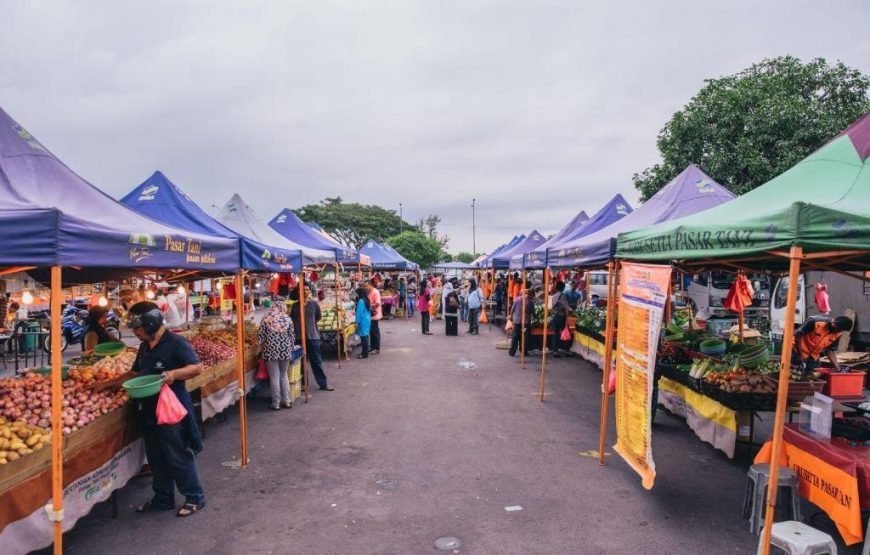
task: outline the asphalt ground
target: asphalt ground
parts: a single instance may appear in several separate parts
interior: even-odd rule
[[[741,517],[749,451],[741,448],[734,462],[695,437],[682,420],[660,410],[652,430],[657,477],[653,490],[644,491],[639,478],[613,451],[613,418],[610,414],[607,465],[601,466],[591,452],[598,447],[601,373],[579,358],[548,359],[546,402],[539,402],[540,356],[527,359],[526,368],[494,345],[504,339],[500,330],[483,325],[479,336],[468,336],[462,323],[459,337],[445,337],[443,322],[433,321],[431,337],[420,334],[419,320],[382,321],[383,351],[365,360],[350,359],[339,370],[334,355],[326,357],[326,371],[335,392],[314,391],[308,404],[299,399],[292,410],[270,411],[265,390],[249,406],[250,466],[239,471],[239,424],[234,411],[225,422],[210,422],[199,468],[207,496],[207,508],[184,520],[167,513],[135,514],[132,508],[150,498],[150,477],[136,477],[118,493],[121,515],[113,520],[109,503],[100,504],[65,537],[66,554],[171,553],[198,554],[437,554],[436,539],[455,536],[462,544],[451,552],[471,554],[560,554],[611,553],[714,554],[755,553],[757,540]],[[810,523],[836,535],[824,518]]]

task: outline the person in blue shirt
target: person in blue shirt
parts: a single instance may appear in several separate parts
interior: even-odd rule
[[[369,338],[371,323],[371,307],[366,288],[359,287],[356,290],[357,299],[355,309],[355,318],[356,334],[360,337],[362,348],[362,352],[355,358],[364,359],[369,357]]]
[[[469,328],[467,333],[474,335],[479,334],[479,320],[480,314],[484,301],[484,297],[481,290],[478,286],[475,279],[469,279],[469,288],[466,299],[468,310],[468,316]]]
[[[578,282],[573,281],[569,284],[567,284],[564,292],[565,298],[571,310],[575,310],[580,302],[581,298],[580,292],[578,290]]]
[[[191,344],[183,337],[169,331],[163,323],[163,318],[157,305],[153,302],[143,301],[133,305],[128,314],[127,325],[141,342],[132,370],[141,375],[160,375],[188,412],[181,422],[173,425],[158,424],[156,412],[158,395],[133,400],[145,445],[146,456],[153,475],[153,498],[138,508],[136,512],[167,511],[175,509],[175,487],[186,498],[183,506],[176,512],[176,516],[187,517],[197,512],[205,506],[205,496],[197,472],[195,457],[203,448],[195,419],[192,400],[185,386],[185,380],[198,376],[202,371],[202,365]]]

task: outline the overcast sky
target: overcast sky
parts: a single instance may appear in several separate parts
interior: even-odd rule
[[[476,197],[477,247],[483,253],[532,228],[552,234],[582,209],[591,215],[617,191],[636,203],[631,175],[658,161],[654,138],[665,122],[703,86],[703,79],[733,73],[763,58],[786,54],[839,60],[870,74],[869,2],[858,0],[822,4],[817,1],[646,2],[496,1],[463,0],[211,2],[26,1],[0,1],[0,105],[75,171],[117,199],[159,168],[206,210],[239,192],[262,220],[271,219],[282,207],[296,208],[331,195],[399,210],[409,222],[431,213],[441,215],[452,252],[472,249],[471,200]]]

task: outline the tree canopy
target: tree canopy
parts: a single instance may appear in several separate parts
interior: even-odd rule
[[[412,229],[412,225],[404,221],[392,210],[387,210],[379,206],[344,202],[341,197],[327,197],[318,204],[310,204],[293,211],[305,222],[315,222],[325,231],[341,243],[359,250],[368,238],[383,243],[387,238],[400,234],[403,229]]]
[[[692,162],[736,194],[742,194],[772,179],[814,151],[870,108],[867,92],[870,80],[858,70],[852,69],[840,62],[830,65],[822,57],[805,64],[795,57],[786,56],[765,60],[733,75],[707,80],[705,85],[682,110],[676,112],[658,135],[657,145],[662,161],[633,176],[634,185],[642,193],[642,200],[647,200]]]
[[[462,251],[455,256],[454,259],[456,261],[468,264],[475,260],[478,257],[471,253],[466,251]]]
[[[432,239],[425,234],[416,229],[412,229],[401,233],[393,237],[388,238],[386,242],[403,256],[408,259],[419,264],[423,268],[429,267],[443,260],[443,252],[441,246],[437,240]]]

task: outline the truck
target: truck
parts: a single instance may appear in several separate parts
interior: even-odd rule
[[[674,301],[677,306],[688,305],[696,315],[700,312],[706,312],[709,318],[733,319],[736,323],[736,314],[722,306],[736,277],[734,272],[714,271],[702,271],[693,275],[686,274],[681,289],[674,292]],[[769,276],[765,273],[761,272],[747,275],[754,289],[754,296],[752,306],[745,308],[744,315],[747,325],[760,330],[766,330],[768,326],[770,301],[771,297]]]
[[[850,272],[854,277],[833,272],[809,271],[800,275],[797,291],[797,300],[795,308],[795,325],[802,324],[807,318],[820,314],[815,302],[816,284],[821,283],[827,284],[831,317],[845,315],[847,308],[855,311],[855,323],[851,335],[851,343],[859,350],[865,350],[870,344],[870,282],[861,278],[868,278],[867,274],[862,272]],[[775,340],[781,340],[785,322],[787,294],[789,279],[786,275],[778,280],[774,289],[770,306],[771,337]]]

